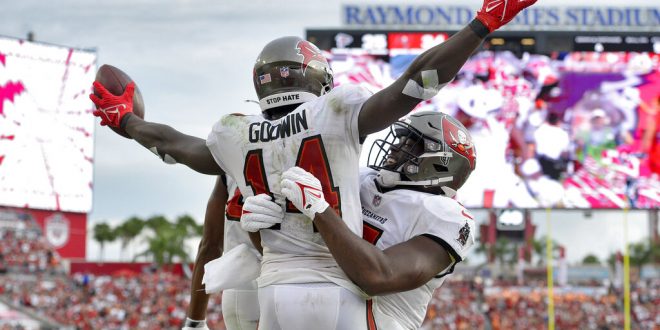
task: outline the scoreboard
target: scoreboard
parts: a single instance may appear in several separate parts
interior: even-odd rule
[[[660,95],[660,32],[631,32],[499,31],[487,37],[478,50],[465,64],[452,82],[439,91],[437,96],[420,103],[417,110],[441,111],[453,115],[462,111],[463,117],[470,117],[469,126],[481,160],[465,185],[458,191],[457,200],[469,208],[503,208],[540,209],[548,207],[572,209],[618,209],[622,208],[649,209],[660,207],[660,144],[650,149],[642,149],[644,132],[653,118],[644,113],[642,104],[654,104]],[[359,84],[375,94],[400,77],[419,54],[448,40],[457,31],[385,30],[336,29],[332,30],[307,30],[307,38],[325,52],[333,71],[335,85]],[[559,175],[541,167],[538,155],[524,159],[519,155],[528,155],[553,142],[535,134],[551,112],[561,119],[561,131],[566,134],[566,164]],[[520,236],[521,216],[518,212],[502,213],[498,229]],[[631,135],[631,140],[617,139],[614,133],[599,141],[594,131],[604,132],[625,132]],[[517,146],[510,142],[514,129],[524,133],[527,143]],[[368,146],[379,137],[378,133],[368,137],[364,144]],[[360,165],[366,165],[367,153],[362,153]]]
[[[323,50],[331,51],[335,54],[343,54],[385,56],[409,54],[414,55],[420,54],[424,51],[443,42],[450,37],[450,33],[442,32],[406,32],[394,31],[390,32],[378,31],[357,31],[321,30],[307,30],[307,39],[314,43]]]
[[[498,31],[489,36],[482,45],[482,49],[487,50],[500,51],[507,50],[515,53],[550,54],[554,52],[586,51],[607,52],[627,51],[660,53],[660,32],[576,32],[554,31]],[[391,30],[308,29],[306,33],[307,39],[322,49],[337,54],[369,55],[378,56],[416,55],[448,39],[455,31],[415,31]]]

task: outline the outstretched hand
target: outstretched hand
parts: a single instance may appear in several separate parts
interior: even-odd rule
[[[93,93],[89,95],[90,98],[96,106],[97,110],[93,111],[93,115],[101,118],[101,125],[103,126],[110,125],[108,126],[119,128],[123,117],[130,113],[133,113],[133,97],[135,90],[135,82],[130,82],[126,87],[123,94],[118,96],[111,93],[100,83],[96,81],[93,84],[94,89],[100,96],[100,97]]]
[[[480,11],[478,11],[476,18],[480,21],[492,32],[496,30],[511,21],[522,10],[534,4],[538,0],[484,0],[483,5]]]

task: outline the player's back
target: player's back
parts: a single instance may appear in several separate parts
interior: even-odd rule
[[[326,200],[336,211],[340,213],[351,230],[361,236],[358,179],[358,160],[360,149],[357,119],[361,106],[370,94],[363,89],[353,86],[342,86],[313,101],[305,103],[285,116],[275,120],[267,120],[260,116],[225,116],[214,127],[206,142],[219,165],[236,181],[242,194],[248,196],[264,193],[272,196],[276,202],[286,208],[285,218],[281,224],[270,229],[260,231],[264,253],[260,286],[278,283],[334,282],[343,286],[354,287],[337,265],[323,241],[319,233],[315,231],[311,222],[280,194],[281,173],[295,165],[313,173],[322,183]]]
[[[225,210],[224,233],[223,250],[225,253],[238,246],[241,244],[247,244],[252,249],[256,251],[249,237],[248,232],[242,229],[239,221],[242,213],[243,198],[239,190],[235,181],[230,177],[226,177],[226,183],[229,199],[226,205]]]
[[[431,236],[442,241],[444,247],[456,262],[460,261],[473,243],[474,222],[459,203],[450,198],[406,189],[395,189],[381,194],[374,181],[378,172],[363,168],[360,172],[360,192],[364,229],[363,238],[382,250],[420,235]],[[416,289],[398,293],[373,297],[374,314],[377,324],[384,329],[415,329],[421,326],[428,305],[436,288],[440,287],[446,276],[453,271],[454,263],[433,279]]]

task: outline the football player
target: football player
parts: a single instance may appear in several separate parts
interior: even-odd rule
[[[329,206],[323,197],[324,191],[321,182],[310,173],[296,166],[283,174],[282,193],[300,210],[309,217],[320,232],[332,254],[351,280],[370,295],[375,296],[367,305],[366,322],[370,329],[417,329],[421,326],[433,293],[453,270],[456,263],[461,262],[474,242],[475,225],[472,217],[463,206],[452,198],[475,168],[476,153],[468,130],[451,116],[433,110],[413,113],[406,122],[398,122],[393,125],[387,138],[374,142],[369,155],[369,168],[360,171],[360,198],[362,207],[363,239],[355,235]],[[260,216],[262,221],[269,216],[272,223],[283,217],[281,209],[263,194],[246,198],[244,209],[271,209]],[[249,213],[240,220],[242,225],[249,227],[255,216]]]
[[[310,221],[280,194],[281,175],[287,169],[297,166],[310,172],[323,182],[324,195],[331,208],[343,217],[351,231],[361,236],[362,228],[359,204],[358,165],[361,138],[386,128],[423,101],[431,98],[454,77],[461,67],[488,34],[512,20],[519,11],[533,4],[536,0],[505,1],[501,0],[485,0],[482,8],[470,24],[443,43],[424,52],[409,67],[404,74],[388,87],[373,95],[356,86],[344,85],[334,89],[330,67],[318,48],[309,42],[296,37],[279,38],[267,44],[257,58],[253,72],[253,80],[264,116],[227,115],[215,124],[207,140],[185,135],[168,126],[147,121],[132,115],[134,84],[129,84],[122,96],[111,95],[98,81],[93,86],[100,96],[89,95],[98,108],[93,114],[102,118],[101,125],[120,127],[139,143],[168,163],[182,163],[199,172],[218,175],[225,173],[236,181],[243,197],[265,194],[286,210],[284,221],[274,226],[265,222],[261,235],[263,250],[262,270],[259,279],[260,326],[266,329],[360,329],[366,308],[363,293],[338,266],[319,233],[315,232]]]
[[[241,228],[239,223],[241,212],[242,198],[236,184],[231,179],[222,174],[217,179],[207,205],[204,224],[204,231],[199,245],[191,282],[191,297],[186,319],[183,330],[202,329],[208,329],[206,322],[206,314],[209,296],[205,291],[202,281],[204,273],[204,265],[217,258],[225,251],[229,251],[241,244],[246,244],[252,248],[252,243],[246,232]],[[242,329],[246,330],[251,329],[256,330],[259,318],[259,308],[255,281],[250,281],[241,287],[224,290],[222,294],[222,310],[224,323],[228,330]],[[228,196],[233,196],[230,200]]]

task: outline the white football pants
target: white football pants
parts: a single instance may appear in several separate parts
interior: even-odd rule
[[[227,330],[256,330],[259,322],[259,304],[257,291],[255,285],[255,289],[228,289],[223,291],[222,296],[222,311],[225,324]]]
[[[310,283],[308,284],[282,284],[266,286],[258,289],[259,302],[261,310],[259,328],[261,330],[369,330],[366,303],[364,299],[344,288],[332,283]]]

